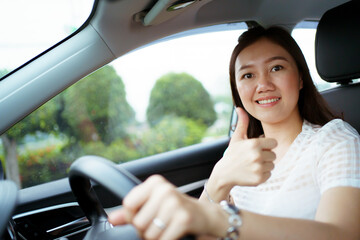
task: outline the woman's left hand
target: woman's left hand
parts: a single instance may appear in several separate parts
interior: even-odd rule
[[[187,234],[220,236],[221,234],[226,232],[227,226],[227,218],[225,214],[218,205],[207,203],[201,203],[196,199],[181,193],[171,184],[162,177],[158,175],[154,175],[144,182],[133,189],[126,197],[123,202],[123,208],[113,212],[109,215],[109,221],[114,225],[120,225],[129,223],[134,225],[143,239],[162,239],[164,240],[177,239]],[[223,217],[223,221],[219,220]]]

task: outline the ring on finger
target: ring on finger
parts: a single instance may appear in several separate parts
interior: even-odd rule
[[[166,227],[166,225],[162,220],[158,218],[154,218],[153,220],[153,224],[162,230],[164,230]]]

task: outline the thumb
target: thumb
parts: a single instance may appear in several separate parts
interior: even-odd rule
[[[113,225],[122,225],[130,223],[132,218],[131,213],[124,208],[120,208],[122,209],[119,209],[110,213],[108,217],[108,221]]]
[[[237,106],[236,111],[238,118],[237,124],[234,132],[232,136],[231,141],[238,141],[243,140],[248,138],[247,135],[247,131],[249,123],[249,119],[248,115],[245,111],[245,110]]]

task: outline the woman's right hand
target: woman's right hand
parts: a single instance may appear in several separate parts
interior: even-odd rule
[[[229,226],[228,220],[229,216],[221,207],[219,204],[205,203],[201,203],[196,199],[179,192],[175,186],[159,175],[155,175],[148,178],[146,181],[132,189],[123,202],[123,207],[113,212],[109,215],[109,222],[114,225],[132,224],[137,230],[142,239],[176,240],[187,234],[194,234],[197,236],[211,236],[216,237],[224,237]]]
[[[271,175],[271,170],[275,167],[273,162],[276,158],[276,154],[272,151],[277,145],[276,139],[266,138],[258,138],[248,139],[247,135],[247,131],[249,123],[249,118],[246,112],[241,108],[237,108],[236,110],[238,117],[237,125],[232,137],[229,145],[223,157],[217,163],[214,168],[206,186],[209,194],[214,201],[221,201],[228,196],[229,192],[233,186],[239,185],[242,186],[256,186],[266,181]]]

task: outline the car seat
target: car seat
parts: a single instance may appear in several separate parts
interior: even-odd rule
[[[336,87],[325,91],[321,93],[332,109],[337,113],[343,116],[345,121],[349,123],[360,133],[360,108],[357,104],[360,98],[360,83],[354,83],[354,80],[360,78],[360,1],[354,0],[338,6],[327,11],[322,17],[318,25],[315,42],[315,48],[316,68],[321,78],[328,82],[335,82],[340,85]]]

